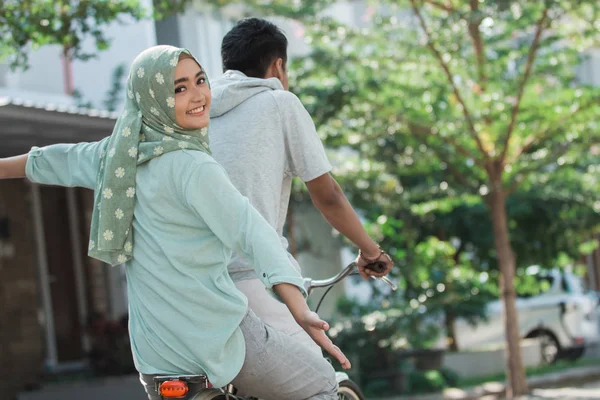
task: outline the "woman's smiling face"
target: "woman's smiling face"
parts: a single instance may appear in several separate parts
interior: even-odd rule
[[[211,92],[203,70],[194,59],[185,56],[181,56],[175,71],[175,115],[177,124],[183,128],[191,130],[204,128],[208,126],[210,117],[209,113],[210,109],[211,96]]]

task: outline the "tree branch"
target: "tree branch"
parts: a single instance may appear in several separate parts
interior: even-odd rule
[[[432,135],[449,145],[454,146],[459,153],[468,158],[473,159],[475,163],[479,165],[485,169],[485,163],[480,160],[477,156],[466,148],[459,144],[454,138],[437,135]]]
[[[444,4],[439,2],[435,0],[424,0],[424,2],[432,6],[450,13],[454,12],[457,10],[450,4]]]
[[[516,162],[520,156],[528,151],[533,145],[542,143],[546,140],[553,136],[556,132],[560,132],[564,127],[566,125],[571,123],[572,118],[582,111],[587,109],[592,106],[600,103],[600,97],[591,97],[588,101],[566,116],[559,118],[560,123],[552,126],[551,128],[537,134],[533,134],[526,138],[522,147],[516,152],[515,156],[511,158],[511,163]]]
[[[449,171],[454,177],[456,181],[462,184],[469,189],[474,189],[472,190],[478,191],[481,185],[477,178],[475,184],[468,179],[465,175],[458,170],[450,160],[448,156],[441,150],[435,146],[431,145],[427,139],[432,137],[430,133],[426,131],[424,127],[419,127],[422,129],[417,129],[411,130],[417,134],[417,138],[420,138],[421,143],[429,147],[436,155],[441,161],[445,163]],[[434,136],[439,138],[439,136]]]
[[[519,85],[517,97],[511,113],[511,118],[504,141],[502,152],[499,159],[504,163],[510,142],[510,139],[513,133],[519,111],[520,105],[526,84],[530,76],[535,58],[537,54],[542,33],[544,29],[544,25],[548,17],[549,9],[547,5],[536,25],[536,32],[530,49],[528,55],[525,70],[523,76]]]
[[[529,150],[534,144],[537,140],[540,140],[534,135],[529,135],[525,140],[523,145],[515,154],[512,158],[510,162],[510,164],[511,164],[517,161],[521,155]]]
[[[453,76],[447,63],[443,59],[442,55],[432,42],[431,33],[419,9],[416,4],[416,0],[410,0],[414,12],[417,17],[424,32],[427,38],[427,45],[430,49],[437,59],[452,87],[455,96],[462,107],[463,113],[468,124],[470,134],[475,141],[484,159],[488,159],[488,154],[483,146],[483,144],[475,129],[474,123],[470,113],[454,81]]]
[[[485,169],[485,162],[479,159],[477,155],[459,143],[452,137],[443,136],[433,133],[432,128],[416,124],[406,120],[402,117],[398,117],[402,122],[409,126],[409,130],[413,133],[434,137],[445,143],[449,146],[452,147],[461,154],[467,158],[473,159],[476,164]]]
[[[507,196],[511,194],[518,189],[518,188],[530,174],[548,165],[556,160],[568,152],[571,147],[572,143],[568,143],[560,146],[555,153],[544,158],[544,160],[540,163],[534,163],[530,166],[522,169],[514,174],[519,176],[515,178],[512,183],[507,190]]]
[[[479,185],[474,184],[452,164],[448,157],[445,156],[440,150],[429,144],[426,145],[431,148],[439,159],[446,164],[448,170],[456,180],[458,182],[463,185],[468,189],[473,190],[476,192],[479,190]]]
[[[482,19],[478,17],[477,21],[470,21],[468,25],[468,29],[473,42],[473,45],[476,57],[477,67],[481,90],[484,92],[486,88],[487,78],[485,67],[484,51],[483,46],[483,42],[479,28],[482,21]],[[470,5],[472,13],[478,11],[479,7],[479,0],[470,0]]]

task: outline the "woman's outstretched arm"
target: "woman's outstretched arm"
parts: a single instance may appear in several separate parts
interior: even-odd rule
[[[26,165],[28,158],[28,154],[21,155],[7,158],[0,158],[0,179],[6,179],[25,178],[25,173]]]
[[[57,144],[40,148],[34,147],[28,154],[4,159],[0,159],[0,179],[19,178],[26,177],[33,182],[44,184],[72,187],[82,187],[94,189],[96,185],[96,180],[101,160],[101,152],[105,150],[107,138],[99,142],[71,144]]]

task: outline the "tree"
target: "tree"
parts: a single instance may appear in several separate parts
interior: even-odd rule
[[[294,88],[302,97],[331,145],[352,145],[366,159],[381,161],[385,173],[398,179],[400,186],[387,191],[390,196],[384,203],[399,202],[410,196],[402,187],[420,185],[410,179],[431,175],[431,180],[440,179],[429,190],[429,201],[452,198],[456,208],[476,198],[481,200],[492,227],[494,252],[501,274],[501,290],[505,312],[507,348],[507,376],[512,396],[527,390],[521,359],[516,318],[514,281],[516,261],[509,231],[507,201],[545,188],[553,182],[584,182],[590,177],[589,168],[599,161],[591,152],[599,144],[600,90],[580,83],[575,74],[575,67],[585,61],[584,52],[600,39],[597,24],[600,7],[594,2],[542,1],[474,1],[410,0],[401,7],[391,1],[374,10],[369,27],[355,28],[323,16],[307,21],[307,38],[314,50],[299,66]],[[592,209],[598,192],[593,190],[574,195],[587,211]]]
[[[28,59],[27,55],[30,48],[35,48],[46,45],[59,45],[63,47],[63,55],[68,58],[87,60],[95,54],[83,52],[82,46],[84,39],[89,36],[94,39],[97,50],[103,50],[109,47],[110,42],[101,28],[125,15],[138,19],[144,17],[144,11],[137,0],[113,1],[106,0],[94,1],[85,0],[81,1],[63,0],[54,1],[36,0],[4,0],[0,12],[0,53],[2,57],[11,57],[11,65],[15,68],[27,67]]]
[[[98,51],[104,51],[110,47],[110,40],[103,28],[114,22],[122,22],[126,18],[137,20],[145,18],[161,19],[169,15],[182,12],[192,0],[154,0],[152,10],[147,9],[139,0],[59,0],[55,1],[41,0],[3,0],[0,10],[0,60],[9,56],[12,68],[28,68],[28,51],[47,45],[60,45],[63,49],[63,56],[68,59],[87,60],[94,57]],[[96,51],[85,52],[82,47],[85,38],[93,38]]]

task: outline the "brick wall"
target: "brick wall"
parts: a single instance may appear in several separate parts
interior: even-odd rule
[[[0,181],[0,218],[9,218],[9,238],[3,240],[3,250],[0,256],[0,391],[2,399],[12,399],[16,392],[38,381],[43,367],[43,331],[38,320],[39,301],[35,241],[28,184],[23,180]]]

